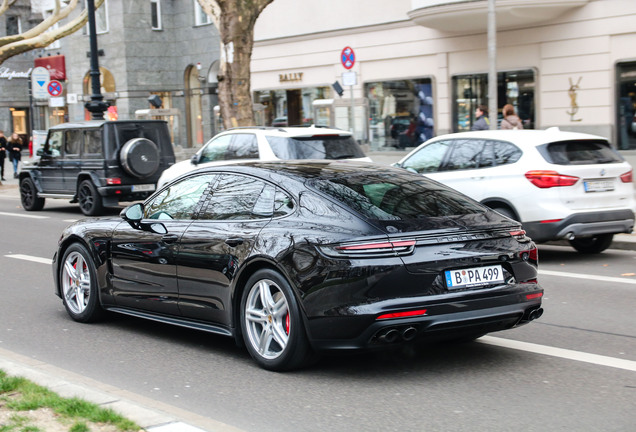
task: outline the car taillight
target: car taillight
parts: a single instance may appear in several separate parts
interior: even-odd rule
[[[106,178],[106,184],[109,185],[119,185],[123,182],[121,182],[121,178]]]
[[[362,243],[342,244],[334,246],[320,246],[322,252],[329,256],[336,257],[382,257],[399,256],[411,254],[415,248],[416,240],[402,240],[400,241],[374,242],[370,243]]]
[[[547,188],[569,186],[574,185],[579,179],[578,177],[559,174],[558,172],[545,170],[534,170],[526,173],[525,176],[531,183],[540,188]]]
[[[624,183],[629,183],[633,182],[633,170],[630,170],[630,171],[621,175],[620,176],[620,180]]]
[[[407,317],[420,316],[426,315],[427,309],[422,309],[424,310],[419,310],[402,312],[398,312],[383,314],[377,317],[376,320],[390,319],[397,318]]]
[[[523,261],[527,261],[538,262],[538,250],[536,247],[522,252],[519,255]]]

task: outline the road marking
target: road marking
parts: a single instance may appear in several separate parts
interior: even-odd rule
[[[593,354],[577,351],[559,348],[536,344],[488,336],[484,336],[477,341],[487,344],[518,350],[540,354],[599,365],[627,370],[636,372],[636,361],[633,361],[611,357]]]
[[[9,255],[5,255],[5,257],[19,259],[33,262],[51,265],[52,263],[52,259],[19,254],[11,254]]]
[[[537,272],[541,275],[555,276],[576,278],[601,281],[606,282],[614,282],[619,283],[632,284],[636,285],[636,279],[629,279],[625,278],[613,277],[594,275],[574,273],[545,270],[541,269]]]
[[[5,212],[0,212],[0,215],[9,216],[38,219],[45,219],[49,218],[48,216],[30,215],[26,214]]]

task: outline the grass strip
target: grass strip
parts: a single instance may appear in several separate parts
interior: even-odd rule
[[[141,428],[133,422],[109,409],[102,408],[95,404],[76,398],[63,398],[50,390],[21,377],[8,376],[5,371],[0,370],[0,403],[8,408],[17,412],[22,411],[36,410],[40,408],[49,408],[62,418],[74,424],[71,428],[70,432],[83,432],[88,431],[88,427],[80,421],[111,424],[123,432],[139,431]],[[15,419],[18,423],[23,419],[16,413]],[[3,432],[3,426],[0,425],[0,432]],[[20,429],[26,431],[30,429]]]

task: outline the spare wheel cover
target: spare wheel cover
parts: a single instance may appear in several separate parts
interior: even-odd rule
[[[160,163],[159,151],[157,145],[149,139],[143,138],[134,138],[125,143],[120,153],[120,161],[125,171],[134,176],[142,178],[147,177],[155,173],[159,167]]]

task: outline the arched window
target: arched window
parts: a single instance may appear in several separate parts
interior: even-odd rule
[[[188,143],[188,147],[195,147],[202,146],[204,141],[202,119],[202,103],[201,99],[202,87],[202,79],[205,80],[205,77],[201,75],[201,70],[196,66],[191,65],[186,68],[185,75],[186,103],[186,114]]]
[[[110,120],[117,120],[117,114],[115,94],[116,90],[115,80],[111,72],[107,68],[100,67],[100,93],[104,96],[104,100],[110,103],[110,106],[108,110],[104,115],[105,119]],[[84,101],[89,101],[92,94],[92,89],[90,71],[85,74],[83,81],[83,85]],[[85,120],[91,120],[91,113],[85,109]]]

